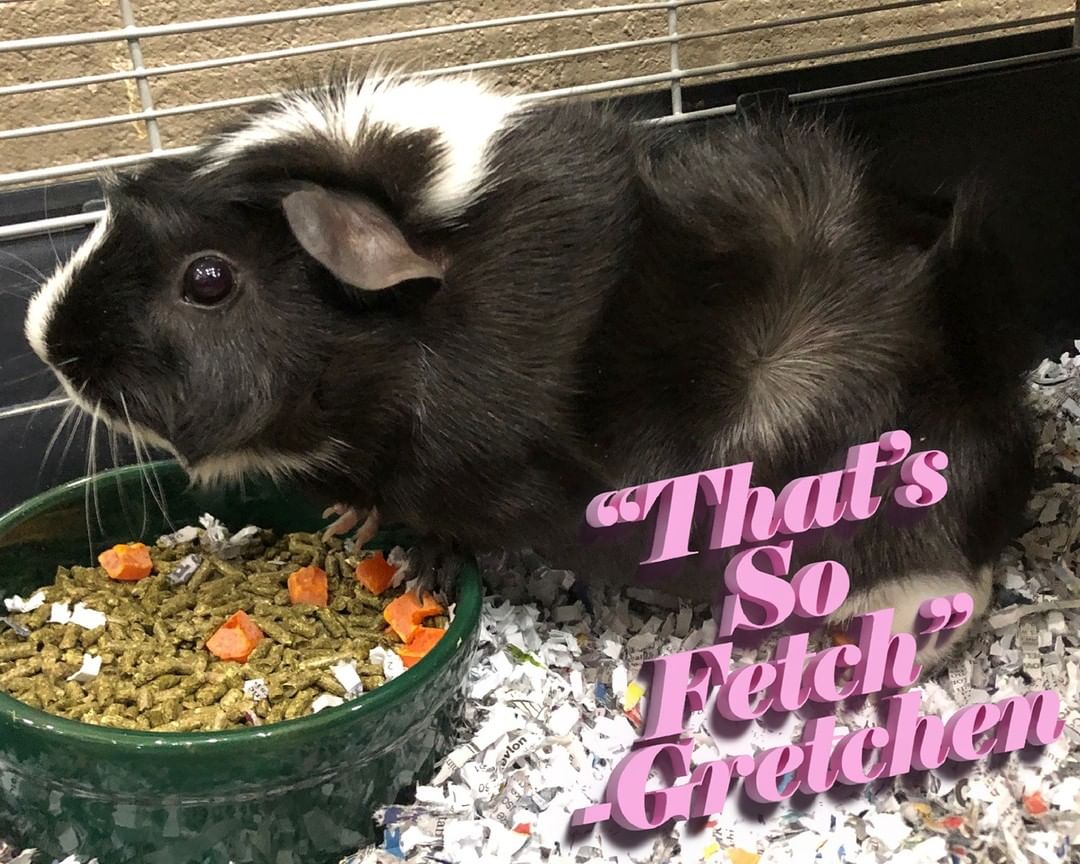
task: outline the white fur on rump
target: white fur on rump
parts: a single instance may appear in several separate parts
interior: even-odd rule
[[[433,217],[450,217],[463,210],[484,186],[491,143],[522,104],[519,99],[496,92],[481,81],[468,77],[408,79],[391,76],[371,76],[355,84],[350,82],[341,90],[319,90],[285,95],[274,108],[252,119],[246,126],[228,135],[212,148],[206,171],[218,169],[250,150],[266,144],[296,138],[327,139],[346,149],[362,147],[364,130],[381,127],[404,132],[434,130],[439,134],[443,148],[442,159],[423,197],[423,214]]]
[[[102,243],[107,233],[111,218],[110,212],[107,207],[104,213],[86,240],[65,263],[58,265],[54,273],[37,292],[30,302],[25,323],[25,335],[33,350],[43,362],[49,363],[45,335],[54,310],[69,288],[75,274],[86,262]],[[74,397],[66,377],[59,376],[69,393]]]
[[[992,590],[992,568],[984,567],[977,572],[975,581],[952,572],[915,574],[884,584],[862,594],[850,595],[842,607],[829,619],[830,623],[841,624],[858,615],[890,608],[894,610],[892,633],[910,633],[921,639],[916,630],[919,607],[928,599],[962,593],[971,594],[975,608],[970,619],[961,627],[926,637],[930,641],[918,652],[917,659],[925,668],[930,668],[950,654],[955,647],[961,643],[972,625],[978,621],[988,606]],[[941,637],[948,635],[948,640],[943,642]]]

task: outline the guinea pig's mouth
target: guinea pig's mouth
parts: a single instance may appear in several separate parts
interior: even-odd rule
[[[299,478],[313,479],[327,473],[349,473],[342,457],[349,445],[335,437],[301,452],[281,449],[259,443],[213,452],[188,452],[132,417],[131,406],[121,390],[113,389],[99,399],[87,394],[88,382],[79,385],[53,365],[53,370],[73,405],[91,417],[95,427],[99,420],[109,429],[119,431],[133,442],[137,459],[147,462],[150,458],[149,447],[171,454],[185,471],[194,486],[206,487],[238,483],[248,476],[264,475],[276,483]]]
[[[120,432],[133,442],[139,460],[149,459],[149,447],[166,452],[183,462],[176,447],[167,439],[149,427],[133,419],[126,399],[121,390],[96,400],[87,394],[87,382],[79,387],[56,367],[49,364],[73,405],[90,417],[92,431],[100,420],[108,429]]]

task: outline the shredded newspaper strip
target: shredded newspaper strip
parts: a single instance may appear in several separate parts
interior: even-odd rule
[[[645,659],[711,643],[717,630],[706,609],[642,587],[617,594],[586,587],[568,571],[551,570],[532,555],[501,555],[481,561],[488,587],[481,623],[480,647],[469,676],[460,744],[440,763],[409,805],[390,805],[376,812],[383,843],[350,854],[340,864],[396,864],[402,862],[579,864],[583,862],[757,864],[815,861],[851,864],[991,864],[1080,862],[1080,422],[1080,357],[1064,355],[1059,362],[1044,362],[1031,378],[1031,395],[1041,426],[1038,460],[1041,480],[1029,506],[1030,529],[998,562],[993,609],[953,662],[921,682],[924,712],[947,716],[962,705],[1045,689],[1056,690],[1064,707],[1065,733],[1035,761],[974,762],[967,772],[944,769],[846,789],[848,794],[815,796],[803,809],[788,801],[765,818],[744,819],[734,805],[702,824],[678,822],[640,836],[597,829],[569,832],[572,812],[601,799],[612,770],[638,736],[647,681],[636,679]],[[789,743],[799,735],[801,720],[793,714],[780,726],[752,725],[741,738],[715,740],[698,712],[690,717],[694,764]],[[838,734],[879,722],[873,706],[841,707]],[[0,844],[0,864],[44,864],[44,857]],[[773,646],[770,641],[738,654],[738,664],[769,659]],[[388,656],[371,659],[386,664],[388,678],[400,673]],[[61,864],[93,864],[87,849],[85,858],[66,858]]]

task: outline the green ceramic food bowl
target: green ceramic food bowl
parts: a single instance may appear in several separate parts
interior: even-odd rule
[[[374,810],[397,800],[416,782],[427,780],[436,761],[448,752],[463,703],[462,690],[475,643],[483,594],[477,568],[467,563],[455,578],[455,617],[447,634],[426,657],[402,676],[344,705],[296,720],[261,727],[200,734],[165,734],[110,729],[54,717],[0,694],[0,839],[62,858],[70,854],[111,864],[333,864],[375,837]],[[87,562],[89,523],[95,553],[114,543],[137,538],[150,542],[171,527],[147,491],[136,468],[123,468],[59,487],[39,496],[0,518],[0,595],[9,596],[51,581],[59,564]],[[181,470],[172,462],[155,465],[172,525],[194,524],[198,516],[209,511],[234,529],[250,523],[280,531],[316,529],[324,524],[309,502],[272,486],[236,491],[191,491]],[[385,548],[408,539],[388,532],[370,545]]]

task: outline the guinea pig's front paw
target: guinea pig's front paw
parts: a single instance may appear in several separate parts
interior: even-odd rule
[[[361,510],[344,504],[338,503],[326,509],[323,514],[323,518],[327,519],[336,514],[338,518],[326,528],[323,534],[323,542],[329,541],[332,537],[343,535],[351,531],[359,524],[352,540],[358,548],[362,546],[377,534],[379,527],[379,518],[377,509],[373,507],[368,510]]]
[[[336,514],[338,518],[324,530],[322,537],[323,541],[327,542],[332,538],[349,532],[359,523],[360,515],[356,509],[341,503],[337,503],[327,508],[322,515],[322,519],[327,519]]]
[[[411,577],[420,579],[422,584],[434,585],[436,573],[441,570],[445,573],[455,573],[465,558],[452,545],[431,537],[424,537],[410,548],[408,555],[408,569]]]

